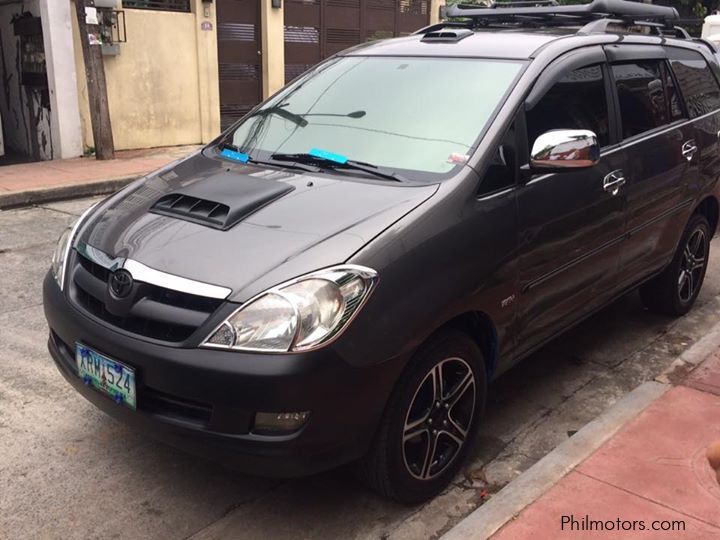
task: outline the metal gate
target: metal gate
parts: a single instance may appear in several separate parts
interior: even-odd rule
[[[381,39],[408,34],[430,23],[430,0],[285,0],[284,16],[285,20],[285,81],[289,82],[323,59],[350,46],[370,40]]]
[[[221,129],[225,129],[244,115],[262,99],[262,81],[260,21],[260,11],[259,0],[217,0],[217,28]]]

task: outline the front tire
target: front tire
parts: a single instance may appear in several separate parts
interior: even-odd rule
[[[454,329],[443,332],[424,345],[414,356],[398,383],[389,401],[386,411],[371,449],[359,465],[360,477],[372,488],[386,497],[405,503],[418,503],[433,497],[448,485],[459,471],[475,438],[486,398],[486,377],[483,355],[476,343],[465,334]]]
[[[673,259],[669,266],[659,275],[641,287],[640,292],[644,305],[655,312],[675,317],[684,315],[692,308],[702,287],[709,259],[711,233],[711,229],[707,218],[701,214],[693,214],[684,232]]]

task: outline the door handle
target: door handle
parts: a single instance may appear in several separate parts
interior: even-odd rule
[[[691,161],[698,150],[698,148],[694,140],[691,139],[683,144],[681,148],[682,155],[684,156],[687,161]]]
[[[610,173],[604,177],[603,182],[603,189],[612,196],[616,196],[620,191],[620,189],[626,182],[623,171],[619,169]]]

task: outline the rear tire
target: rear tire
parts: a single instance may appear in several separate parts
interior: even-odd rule
[[[475,439],[486,396],[486,375],[483,355],[476,343],[465,334],[456,330],[446,330],[434,337],[416,353],[398,382],[389,402],[370,451],[358,464],[358,473],[363,482],[382,495],[403,503],[418,503],[432,498],[446,487],[459,471]]]
[[[710,249],[711,229],[707,218],[701,214],[694,214],[688,223],[670,265],[660,274],[645,284],[640,289],[641,299],[646,307],[658,313],[675,317],[684,315],[692,308],[701,289],[708,263]]]

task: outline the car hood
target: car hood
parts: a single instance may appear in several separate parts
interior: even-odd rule
[[[273,169],[235,163],[199,153],[173,166],[168,167],[128,187],[98,206],[80,228],[78,240],[112,257],[133,259],[155,270],[232,289],[229,299],[243,301],[269,287],[316,269],[344,262],[378,234],[428,199],[437,191],[437,185],[418,185]]]

